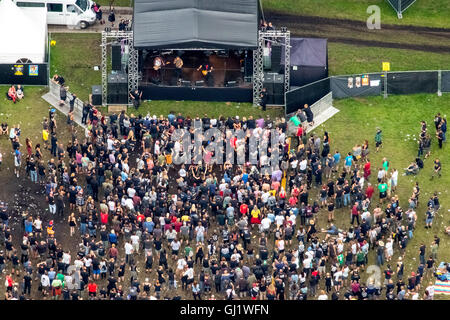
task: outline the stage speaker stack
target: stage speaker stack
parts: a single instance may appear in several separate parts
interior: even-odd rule
[[[267,104],[273,104],[274,102],[274,80],[275,74],[273,73],[264,73],[263,88],[266,88],[267,96]]]
[[[246,51],[245,55],[244,66],[244,78],[245,82],[250,83],[252,79],[253,73],[253,55],[252,51]]]
[[[277,73],[280,71],[281,66],[281,62],[282,46],[280,45],[273,45],[271,49],[271,71]]]
[[[226,83],[226,87],[235,87],[237,86],[237,82],[235,81],[227,81]]]
[[[181,86],[185,87],[189,87],[191,86],[191,82],[190,81],[182,80],[181,82]]]
[[[284,75],[282,74],[275,74],[274,77],[273,88],[274,104],[277,105],[283,105],[284,103]]]
[[[128,80],[127,75],[123,72],[119,72],[117,73],[113,73],[109,74],[108,79],[108,93],[107,100],[108,104],[128,104]]]
[[[93,86],[92,87],[92,104],[97,106],[102,104],[102,86],[100,85],[95,85]]]
[[[118,71],[122,70],[121,51],[121,45],[119,44],[113,44],[111,47],[111,54],[112,70],[114,71]]]
[[[270,48],[267,48],[267,47],[263,49],[263,69],[266,70],[271,70],[271,61]]]
[[[204,87],[205,85],[205,84],[204,80],[198,80],[200,81],[196,81],[195,84],[196,87]]]

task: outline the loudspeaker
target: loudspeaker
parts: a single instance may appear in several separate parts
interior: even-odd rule
[[[268,48],[264,48],[263,51],[263,69],[266,70],[270,70],[271,68],[271,62],[270,49]]]
[[[108,88],[107,103],[112,104],[128,104],[128,79],[126,74],[122,72],[118,72],[116,73],[112,73],[108,75]]]
[[[268,96],[272,96],[274,93],[274,84],[270,82],[264,82],[263,85],[264,88],[266,88],[266,91]]]
[[[250,52],[246,51],[245,55],[244,66],[244,77],[251,77],[253,74],[253,56],[252,52]]]
[[[226,83],[226,87],[236,87],[237,83],[236,81],[227,81]]]
[[[278,105],[283,105],[284,103],[284,94],[274,94],[273,97],[273,104]]]
[[[185,87],[189,87],[191,86],[191,82],[190,81],[182,80],[181,82],[181,86]]]
[[[274,82],[275,78],[275,73],[264,73],[264,75],[263,82],[272,83]]]
[[[196,81],[195,84],[196,87],[204,87],[205,85],[205,84],[204,80],[198,80],[200,81]]]
[[[102,86],[100,85],[96,85],[92,86],[92,104],[95,105],[101,105],[102,103]]]
[[[113,44],[111,47],[111,54],[112,70],[116,71],[120,71],[122,69],[121,56],[121,45],[119,44]]]
[[[271,49],[271,71],[279,73],[278,72],[280,71],[281,57],[282,49],[281,45],[273,45]]]

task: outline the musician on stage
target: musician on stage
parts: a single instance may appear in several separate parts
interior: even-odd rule
[[[165,63],[162,57],[158,56],[154,58],[154,64],[153,68],[156,72],[156,82],[160,83],[162,80],[162,75],[161,71],[164,66],[170,63],[170,62]]]
[[[202,74],[204,78],[205,83],[209,86],[213,86],[213,82],[212,71],[214,70],[213,66],[209,65],[208,63],[200,65],[197,69],[197,71],[201,71]]]
[[[175,73],[176,81],[179,82],[181,81],[182,75],[183,60],[178,56],[174,59],[173,63],[175,67]]]

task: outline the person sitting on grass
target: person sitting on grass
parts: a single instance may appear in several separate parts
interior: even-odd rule
[[[406,175],[416,175],[419,171],[419,167],[416,162],[412,162],[405,170],[406,170]]]
[[[0,130],[0,135],[8,135],[9,131],[8,129],[8,125],[5,121],[4,123],[1,123]]]
[[[24,91],[22,86],[20,85],[18,85],[16,91],[16,95],[17,99],[19,99],[20,100],[24,98]]]
[[[13,101],[15,104],[16,102],[17,96],[15,87],[13,84],[9,89],[7,94],[8,98],[9,99]]]

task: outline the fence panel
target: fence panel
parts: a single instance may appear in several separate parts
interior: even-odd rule
[[[437,93],[438,89],[438,71],[425,71],[421,72],[420,71],[416,72],[392,72],[388,73],[387,84],[387,94],[405,94],[428,93]]]
[[[333,97],[338,99],[343,98],[353,97],[368,96],[374,96],[382,94],[383,84],[383,78],[381,73],[377,74],[361,74],[346,76],[339,76],[331,77],[330,84],[331,91],[333,92]]]
[[[295,112],[302,106],[305,104],[312,105],[318,101],[330,92],[330,78],[326,78],[302,87],[296,88],[287,92],[285,96],[285,104],[286,102],[285,110],[285,114],[289,114]]]
[[[441,91],[444,92],[450,92],[450,71],[442,71],[441,76]]]

